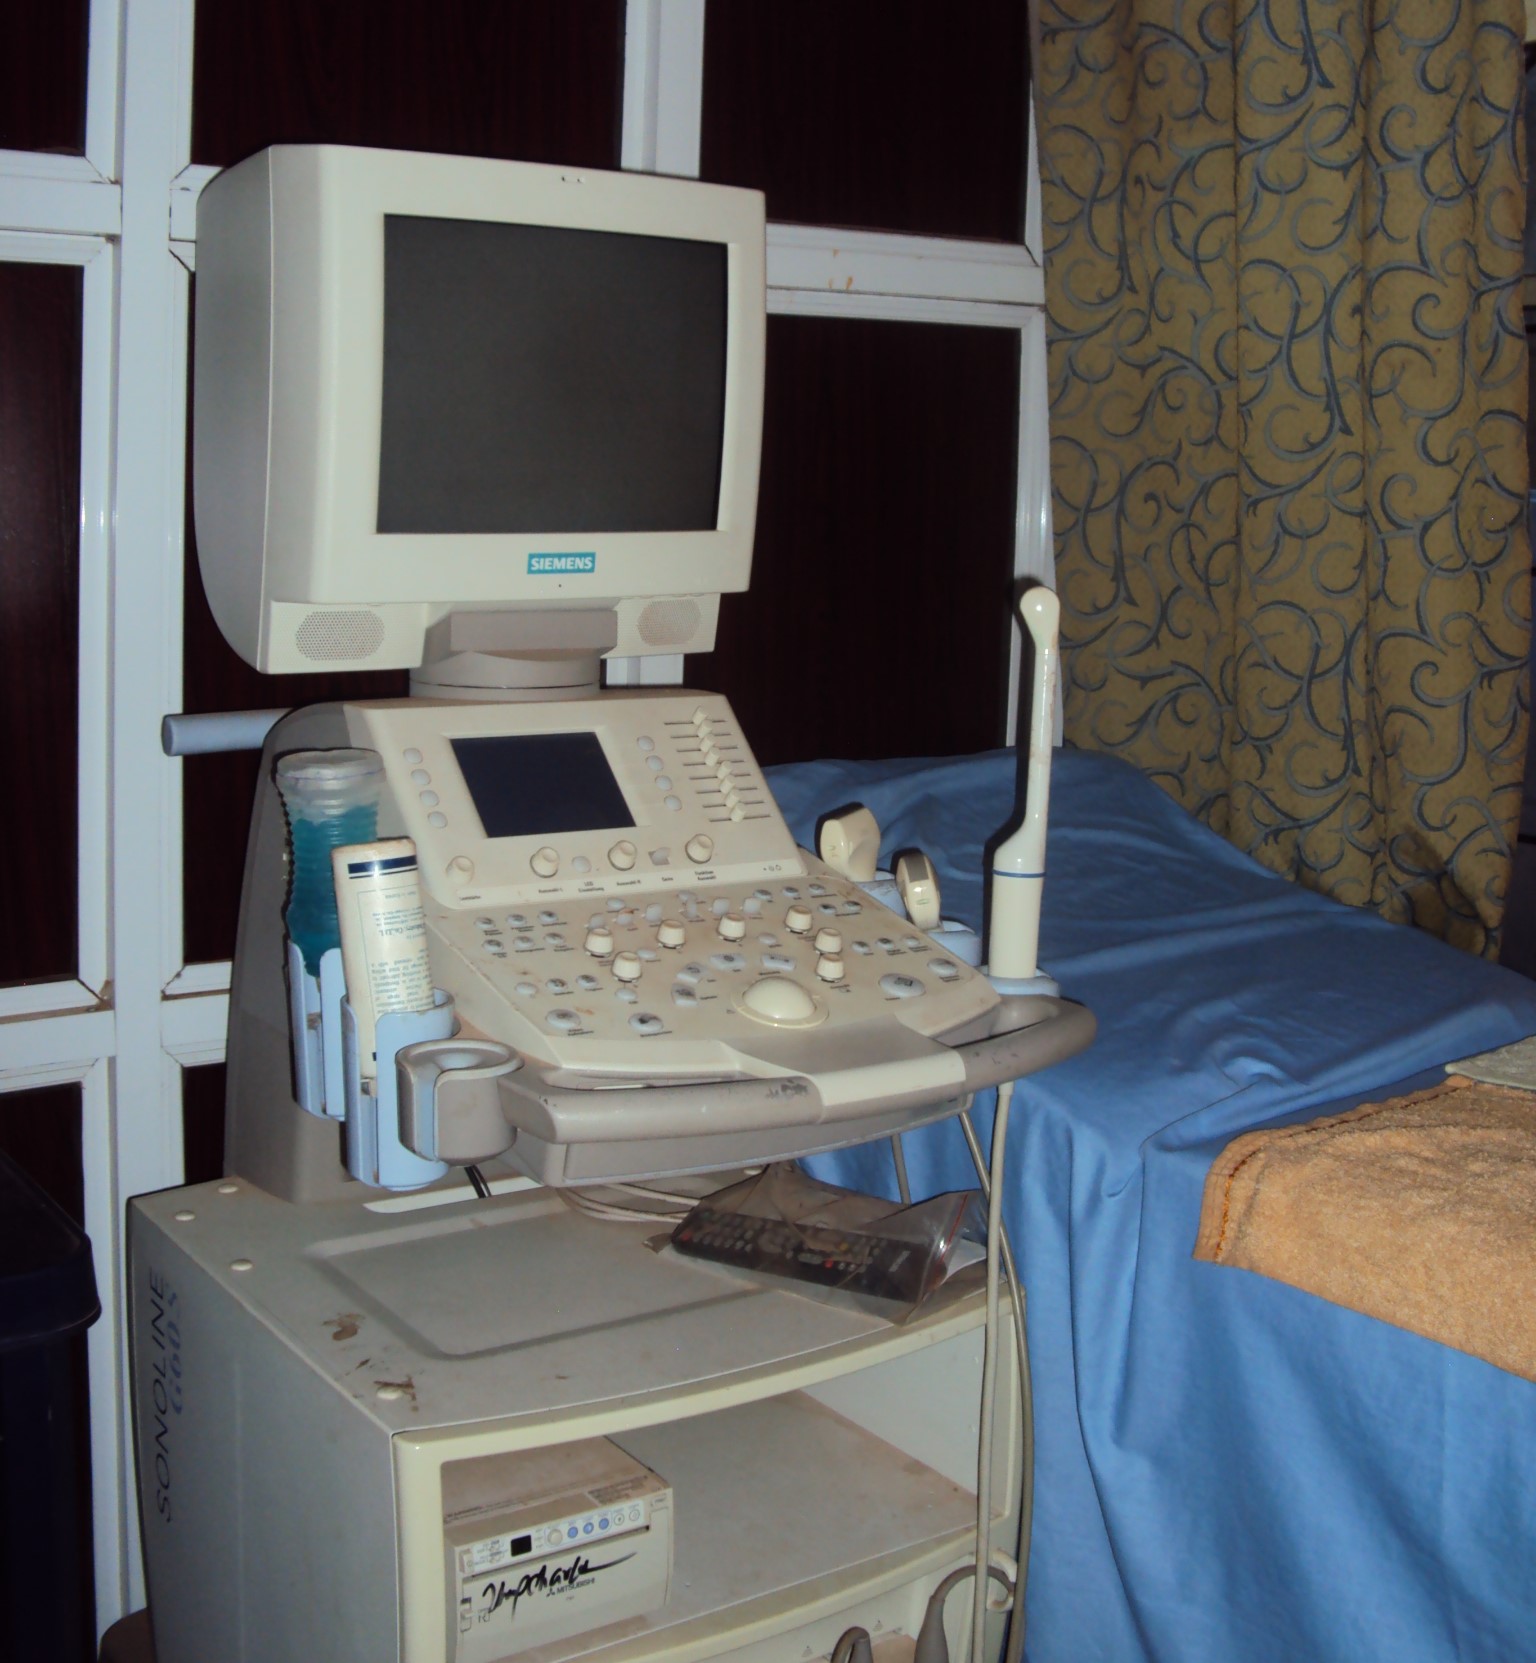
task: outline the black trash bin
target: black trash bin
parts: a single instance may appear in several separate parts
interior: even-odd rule
[[[0,1659],[47,1659],[61,1656],[61,1643],[80,1626],[81,1556],[87,1550],[79,1504],[79,1464],[71,1341],[100,1315],[89,1240],[76,1224],[8,1158],[0,1153]]]

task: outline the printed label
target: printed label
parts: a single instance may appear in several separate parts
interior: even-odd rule
[[[179,1296],[163,1275],[151,1268],[148,1278],[150,1297],[150,1335],[155,1354],[152,1360],[149,1391],[151,1415],[151,1445],[155,1492],[155,1511],[165,1524],[172,1520],[172,1425],[184,1409],[182,1339],[179,1318]]]
[[[533,553],[528,556],[528,574],[533,575],[575,573],[593,573],[597,562],[595,552],[565,554],[543,553]]]

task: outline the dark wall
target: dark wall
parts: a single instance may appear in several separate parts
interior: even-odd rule
[[[79,557],[81,272],[71,267],[0,262],[0,639],[0,741],[18,787],[0,824],[0,983],[73,977],[76,967],[78,561]]]

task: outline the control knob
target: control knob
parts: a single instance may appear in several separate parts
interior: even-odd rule
[[[537,876],[548,878],[555,876],[559,869],[560,862],[558,853],[553,847],[545,846],[536,850],[530,858],[530,866]]]
[[[714,851],[713,840],[707,835],[700,833],[689,838],[685,845],[685,852],[690,862],[696,865],[706,865],[710,860]]]
[[[614,941],[611,931],[605,927],[593,927],[587,931],[584,944],[586,951],[595,957],[601,958],[606,957],[614,951]]]
[[[621,840],[611,847],[608,853],[609,862],[615,870],[627,871],[634,867],[637,857],[637,849],[635,844],[628,840]]]
[[[816,950],[821,954],[836,955],[841,953],[843,945],[841,932],[834,928],[826,927],[817,932],[814,943]]]
[[[832,954],[822,954],[818,959],[816,967],[817,976],[823,981],[830,983],[840,982],[844,979],[845,969],[841,956]]]
[[[810,908],[800,903],[795,903],[788,908],[785,919],[786,928],[793,933],[802,934],[809,932],[813,922],[813,915]]]
[[[745,938],[746,924],[744,917],[739,913],[728,911],[719,917],[717,928],[720,937],[727,941],[739,941]]]
[[[643,966],[640,958],[637,953],[625,951],[615,955],[612,964],[614,974],[621,983],[635,982],[640,978]]]
[[[686,940],[686,928],[682,921],[674,918],[666,918],[660,921],[657,932],[658,945],[664,948],[676,949],[682,947]]]

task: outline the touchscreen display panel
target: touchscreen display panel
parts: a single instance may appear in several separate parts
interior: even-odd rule
[[[452,748],[487,838],[504,838],[635,827],[635,822],[597,737],[589,732],[451,739]]]

